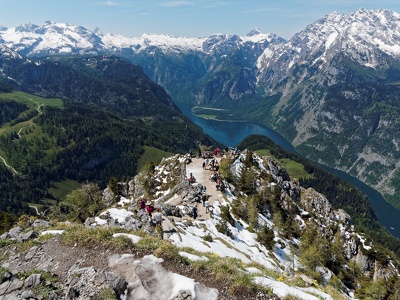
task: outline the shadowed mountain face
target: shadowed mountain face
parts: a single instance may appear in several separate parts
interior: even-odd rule
[[[179,109],[175,106],[170,97],[163,88],[155,84],[145,75],[140,67],[115,57],[98,56],[89,58],[51,58],[35,63],[20,57],[15,59],[4,58],[0,61],[3,72],[16,88],[45,97],[57,97],[87,104],[91,104],[118,112],[125,117],[158,117],[167,118],[173,115],[180,115]]]

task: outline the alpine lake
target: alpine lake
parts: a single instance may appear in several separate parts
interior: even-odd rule
[[[286,150],[299,155],[291,144],[285,138],[275,131],[265,126],[250,122],[240,122],[224,121],[201,118],[192,113],[191,107],[179,104],[179,107],[183,114],[192,120],[196,124],[202,128],[204,132],[219,142],[229,147],[234,147],[240,143],[243,139],[250,135],[263,135],[268,137],[274,142]],[[396,209],[391,205],[385,201],[381,194],[376,190],[367,185],[358,179],[342,171],[321,165],[325,169],[359,188],[367,196],[381,223],[393,236],[400,238],[400,211]]]

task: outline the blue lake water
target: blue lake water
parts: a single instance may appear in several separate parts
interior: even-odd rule
[[[203,128],[204,132],[222,144],[233,147],[240,143],[246,137],[255,134],[266,136],[286,150],[298,154],[290,143],[281,135],[268,127],[249,122],[228,122],[202,119],[193,115],[189,107],[179,106],[182,112],[196,124]],[[386,227],[391,234],[400,238],[400,211],[396,209],[383,199],[380,193],[356,178],[344,172],[324,166],[322,167],[346,181],[358,187],[362,192],[366,194],[382,225]]]

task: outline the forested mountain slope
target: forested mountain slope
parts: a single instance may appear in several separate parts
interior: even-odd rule
[[[202,132],[201,128],[195,125],[181,113],[164,90],[145,76],[139,67],[116,57],[55,58],[36,62],[30,61],[10,50],[4,48],[0,60],[0,66],[2,70],[2,91],[0,104],[3,110],[0,134],[0,154],[4,160],[0,167],[2,180],[0,203],[2,210],[16,213],[28,210],[27,203],[50,204],[53,197],[48,191],[53,182],[69,180],[80,182],[87,180],[98,182],[103,187],[111,177],[133,176],[137,173],[138,161],[143,153],[145,145],[169,152],[186,152],[190,150],[197,151],[199,144],[208,145],[217,144]],[[36,95],[18,92],[17,90],[35,93]]]

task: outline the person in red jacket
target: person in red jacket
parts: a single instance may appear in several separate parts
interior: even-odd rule
[[[145,209],[145,202],[142,197],[141,199],[140,197],[139,204],[139,208],[141,209]]]
[[[147,213],[148,213],[148,214],[150,218],[152,217],[152,213],[154,209],[150,201],[147,201],[146,204],[145,208]]]

